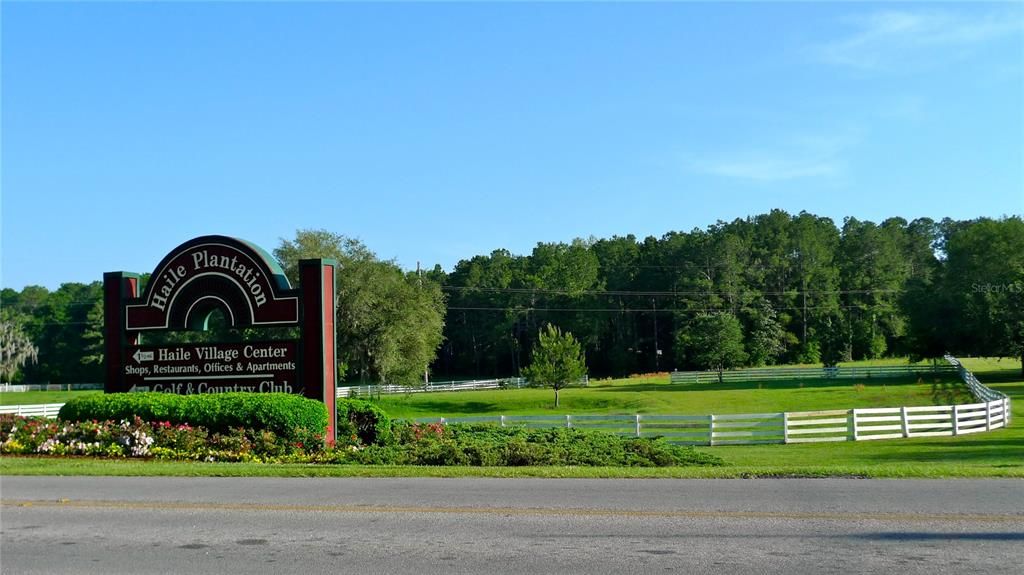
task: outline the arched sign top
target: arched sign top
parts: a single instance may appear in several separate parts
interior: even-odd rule
[[[191,328],[201,324],[213,309],[220,309],[232,327],[297,325],[299,321],[299,300],[278,263],[263,250],[243,240],[219,235],[197,237],[180,245],[163,258],[153,272],[142,298],[127,303],[125,317],[125,328],[130,331]]]

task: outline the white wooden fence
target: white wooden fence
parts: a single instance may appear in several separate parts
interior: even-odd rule
[[[65,403],[52,403],[50,404],[16,405],[0,406],[0,414],[13,414],[21,416],[40,416],[50,418],[56,418],[60,409]]]
[[[426,385],[407,386],[391,385],[342,386],[337,388],[336,397],[345,397],[370,396],[382,394],[416,393],[433,392],[481,390],[486,389],[517,389],[527,387],[531,385],[525,378],[506,378],[482,380],[437,382],[432,382]],[[588,386],[589,378],[585,375],[575,386]]]
[[[902,365],[900,366],[853,367],[833,367],[819,368],[815,367],[797,368],[772,368],[727,370],[722,373],[722,382],[738,382],[806,379],[860,379],[937,376],[957,373],[957,365],[938,365],[922,366]],[[672,371],[669,380],[674,384],[699,383],[719,383],[719,375],[717,371],[692,371],[686,372]]]
[[[1006,426],[1009,420],[1009,398],[989,402],[948,406],[926,406],[748,414],[700,415],[622,415],[484,416],[456,418],[426,418],[415,420],[421,423],[487,423],[509,426],[517,425],[532,428],[566,427],[597,430],[638,437],[663,437],[670,442],[691,445],[723,445],[857,441],[942,436],[956,436],[988,431]]]
[[[81,383],[59,384],[35,384],[29,385],[5,383],[0,383],[0,393],[13,392],[44,391],[61,391],[84,390],[96,390],[105,388],[103,383]]]
[[[1010,421],[1010,399],[1004,394],[983,385],[953,357],[947,356],[953,370],[957,370],[978,402],[964,405],[870,408],[749,414],[697,415],[626,415],[486,416],[455,418],[426,418],[415,420],[419,422],[462,423],[489,423],[503,426],[518,425],[534,428],[562,426],[599,430],[638,437],[660,436],[673,443],[693,445],[740,445],[782,443],[787,444],[966,435],[1006,427]]]
[[[460,391],[490,389],[519,388],[526,386],[526,381],[522,378],[506,378],[500,379],[439,382],[416,386],[382,385],[341,386],[336,389],[336,397],[371,396],[381,394],[416,393],[450,391]]]

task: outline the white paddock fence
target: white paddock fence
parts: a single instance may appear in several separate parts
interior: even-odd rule
[[[520,425],[532,428],[567,427],[599,430],[638,437],[660,436],[673,443],[692,445],[737,445],[781,443],[785,444],[876,440],[905,438],[966,435],[1006,427],[1010,421],[1010,399],[1004,394],[983,385],[953,357],[947,356],[947,360],[960,375],[978,402],[963,405],[872,408],[748,414],[698,415],[642,415],[483,416],[456,418],[421,418],[416,422],[465,423],[489,423],[503,426]]]
[[[0,393],[28,392],[29,391],[62,391],[85,390],[97,390],[105,388],[103,383],[81,383],[59,384],[34,384],[28,385],[5,383],[0,383]]]
[[[878,408],[749,414],[697,415],[576,415],[552,416],[495,416],[417,419],[421,423],[490,423],[505,426],[521,425],[532,428],[564,427],[599,430],[638,437],[660,436],[673,443],[693,445],[725,445],[856,441],[941,436],[955,436],[988,431],[1006,426],[1009,420],[1009,398],[989,402],[963,405]]]
[[[956,374],[959,365],[928,365],[924,366],[901,365],[901,366],[840,367],[772,368],[745,369],[722,371],[722,382],[739,382],[807,379],[862,379],[941,376]],[[675,371],[670,373],[670,380],[672,384],[702,383],[719,383],[719,375],[717,371],[697,371],[683,372]]]
[[[493,389],[520,389],[530,385],[526,378],[514,377],[509,378],[462,381],[432,382],[428,384],[412,386],[386,385],[341,386],[336,389],[336,397],[372,396],[379,394],[390,394],[436,392],[465,391]],[[589,378],[585,376],[573,386],[586,387],[589,383]]]
[[[52,403],[50,404],[16,405],[0,406],[0,414],[13,414],[21,416],[38,416],[50,418],[56,418],[60,409],[65,403]]]

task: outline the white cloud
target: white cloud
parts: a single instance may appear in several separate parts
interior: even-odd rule
[[[778,157],[761,157],[756,158],[729,160],[721,160],[706,162],[694,166],[696,170],[713,175],[734,178],[766,182],[791,180],[811,177],[832,176],[840,169],[836,163],[828,161],[803,161]]]
[[[844,153],[860,139],[854,135],[837,137],[799,137],[767,147],[755,148],[724,154],[688,159],[686,163],[689,171],[723,177],[763,182],[785,181],[808,178],[831,178],[841,175],[846,169]]]
[[[884,11],[852,19],[857,29],[852,35],[815,47],[814,52],[817,57],[829,63],[868,70],[883,69],[902,65],[932,62],[939,58],[959,57],[979,46],[1008,37],[1024,34],[1024,22],[1020,10],[975,15],[940,12]]]

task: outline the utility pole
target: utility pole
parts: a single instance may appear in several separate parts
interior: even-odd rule
[[[659,369],[659,362],[661,351],[658,346],[658,332],[657,317],[656,298],[651,298],[654,316],[654,338],[655,360],[655,371],[657,372]]]
[[[803,297],[803,304],[802,321],[803,325],[802,342],[806,347],[807,339],[807,288],[806,277],[803,280],[803,291],[802,289]]]
[[[420,265],[420,261],[417,261],[416,266],[416,271],[418,279],[418,283],[421,290],[423,285],[422,276],[422,271]],[[429,365],[426,365],[424,369],[424,387],[429,386]]]

